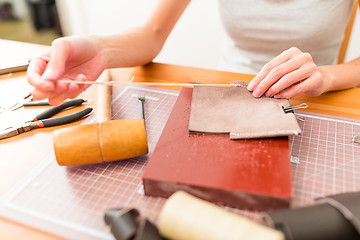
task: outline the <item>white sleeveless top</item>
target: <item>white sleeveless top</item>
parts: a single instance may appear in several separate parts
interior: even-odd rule
[[[345,28],[349,18],[354,0],[219,0],[219,6],[220,16],[227,35],[224,42],[224,47],[220,67],[223,70],[253,74],[257,74],[263,66],[263,65],[282,52],[293,46],[297,47],[301,50],[311,54],[315,63],[318,65],[336,64],[339,51],[343,38]]]

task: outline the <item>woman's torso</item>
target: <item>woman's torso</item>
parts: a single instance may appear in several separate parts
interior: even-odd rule
[[[219,0],[219,5],[220,15],[227,35],[225,41],[221,67],[226,70],[240,72],[256,74],[261,68],[266,63],[283,51],[293,46],[297,47],[303,51],[311,54],[316,64],[320,65],[335,64],[337,60],[338,53],[343,39],[343,34],[351,12],[353,0],[253,0],[249,1],[243,0]]]

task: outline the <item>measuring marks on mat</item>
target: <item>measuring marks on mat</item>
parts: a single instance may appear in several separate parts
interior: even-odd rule
[[[160,198],[153,198],[144,196],[142,190],[142,173],[149,155],[113,163],[79,167],[59,167],[52,154],[30,174],[24,178],[21,184],[6,194],[1,203],[1,214],[16,221],[72,239],[112,239],[108,229],[103,220],[103,215],[106,209],[125,206],[140,209],[142,215],[146,216],[155,221],[165,200]],[[292,157],[301,162],[292,164],[293,185],[294,193],[294,205],[299,206],[311,203],[313,198],[339,192],[360,190],[360,144],[352,143],[352,136],[360,133],[360,123],[331,117],[301,112],[296,113],[306,121],[298,121],[304,134],[290,138]],[[145,103],[145,112],[150,154],[152,152],[170,113],[178,92],[153,88],[129,86],[118,93],[113,93],[112,110],[112,119],[139,118],[137,95],[145,95],[147,99]],[[231,209],[233,211],[256,219],[257,215],[253,213]],[[87,123],[95,120],[95,116],[88,118]]]
[[[353,142],[353,136],[360,133],[360,121],[357,120],[326,116],[310,113],[298,112],[298,115],[306,120],[299,122],[303,130],[301,137],[293,137],[291,143],[291,156],[299,158],[300,164],[292,164],[292,170],[294,198],[293,205],[298,206],[306,205],[312,203],[312,199],[321,196],[352,191],[360,191],[360,145]]]
[[[130,206],[147,210],[141,212],[155,217],[160,210],[164,200],[145,197],[142,193],[142,171],[150,154],[129,160],[81,167],[58,167],[54,155],[51,155],[23,180],[21,184],[7,194],[1,204],[1,214],[20,222],[72,239],[111,239],[108,229],[103,220],[103,215],[107,209],[124,206]],[[112,119],[128,119],[139,118],[138,95],[146,95],[145,112],[149,152],[152,152],[160,135],[178,95],[178,91],[141,87],[129,86],[114,92],[112,102]],[[91,123],[95,121],[96,117],[94,114],[83,123]]]

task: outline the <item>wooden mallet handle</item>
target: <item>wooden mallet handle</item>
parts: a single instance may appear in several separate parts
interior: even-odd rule
[[[140,156],[148,153],[148,146],[145,125],[143,119],[131,119],[111,120],[111,85],[99,85],[97,103],[97,123],[70,127],[58,130],[54,132],[54,149],[57,162],[61,166],[70,166],[92,164],[122,160]],[[105,70],[97,81],[102,81],[104,82],[111,81],[110,70]]]
[[[107,122],[111,120],[111,105],[112,87],[111,85],[107,85],[103,84],[105,85],[98,85],[97,106],[97,122],[101,123],[102,122]],[[110,82],[111,80],[111,73],[110,69],[105,69],[103,73],[102,73],[97,81],[105,83],[106,82]]]

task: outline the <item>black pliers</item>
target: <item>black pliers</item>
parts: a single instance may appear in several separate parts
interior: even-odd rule
[[[9,138],[34,129],[38,128],[56,126],[73,122],[78,120],[84,117],[92,112],[92,108],[87,108],[80,111],[76,113],[68,115],[62,117],[58,117],[49,119],[49,118],[62,111],[66,109],[82,105],[86,101],[82,99],[75,99],[71,100],[65,102],[58,106],[51,107],[38,115],[33,119],[29,121],[25,122],[25,123],[18,127],[10,127],[0,131],[0,139]]]

